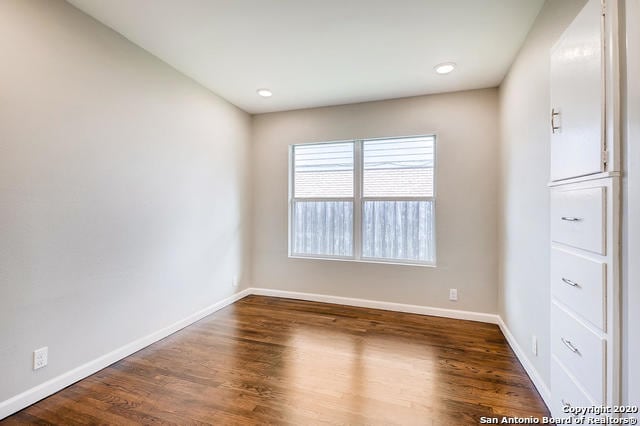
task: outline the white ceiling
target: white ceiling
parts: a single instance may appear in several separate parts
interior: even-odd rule
[[[394,98],[496,86],[500,84],[542,5],[541,0],[67,0],[74,5],[237,106],[251,113],[257,113]],[[432,71],[435,64],[449,61],[457,62],[458,67],[452,74],[441,76]],[[270,88],[274,94],[270,99],[261,98],[256,93],[257,88]]]

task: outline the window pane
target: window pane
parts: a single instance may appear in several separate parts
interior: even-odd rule
[[[340,143],[333,143],[302,145],[294,145],[294,197],[299,198],[346,197],[353,197],[353,171],[354,161],[353,142],[342,142]]]
[[[433,196],[434,136],[426,136],[364,141],[363,146],[364,167],[363,174],[363,193],[364,197]]]
[[[296,201],[293,206],[292,229],[292,236],[293,254],[333,256],[353,256],[353,202],[349,201]]]
[[[369,258],[403,260],[433,262],[435,258],[433,219],[433,201],[365,201],[363,205],[363,257]]]

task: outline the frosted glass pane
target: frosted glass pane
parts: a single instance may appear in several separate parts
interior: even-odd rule
[[[433,201],[365,201],[363,205],[363,257],[370,258],[432,262],[435,258],[433,219]]]
[[[342,142],[340,143],[332,143],[301,145],[294,146],[294,197],[301,198],[346,197],[353,197],[353,190],[354,146],[353,142]]]
[[[363,160],[364,164],[363,177],[363,196],[368,197],[433,196],[434,168],[434,137],[429,135],[424,137],[413,137],[363,141]]]
[[[353,256],[353,202],[349,201],[296,201],[293,206],[292,229],[292,238],[293,254],[335,256]]]

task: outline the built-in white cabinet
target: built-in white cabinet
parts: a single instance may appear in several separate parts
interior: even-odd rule
[[[607,264],[605,260],[588,256],[569,249],[553,247],[551,251],[551,296],[558,302],[581,317],[592,326],[599,330],[606,331],[606,320]]]
[[[605,238],[606,234],[606,228],[605,224],[606,188],[598,186],[580,189],[561,188],[552,192],[550,201],[551,213],[551,237],[552,241],[565,244],[573,247],[600,254],[606,254]]]
[[[552,303],[551,310],[551,318],[553,325],[551,338],[554,357],[566,370],[574,376],[593,401],[600,405],[606,401],[606,367],[605,363],[606,357],[606,340],[603,335],[585,324],[580,316],[576,315],[569,310],[556,303]]]
[[[606,146],[604,142],[604,94],[602,19],[602,8],[600,0],[590,0],[551,50],[551,104],[549,116],[549,123],[551,134],[551,181],[555,181],[604,172],[606,157],[604,153]]]
[[[568,405],[575,407],[584,407],[597,404],[593,400],[586,395],[580,385],[576,382],[575,378],[568,373],[565,368],[552,358],[551,367],[551,386],[554,400],[550,408],[555,417],[560,417],[564,418],[569,416],[563,412],[563,407]]]
[[[596,405],[614,405],[618,399],[619,333],[619,225],[620,185],[618,177],[605,174],[593,179],[580,179],[559,183],[552,183],[550,189],[551,209],[550,213],[551,229],[550,241],[551,247],[550,268],[551,308],[550,333],[552,362],[563,372],[562,377],[570,377],[572,385],[560,384],[557,376],[551,379],[551,394],[556,410],[567,404],[574,406],[578,403],[565,394],[570,389],[578,389],[576,396],[581,402],[585,396]],[[565,416],[561,411],[552,413],[557,416]],[[566,221],[563,217],[579,220]]]
[[[608,0],[606,5],[599,0],[590,0],[551,49],[551,100],[549,120],[551,150],[550,169],[550,212],[551,364],[551,409],[554,416],[567,417],[566,408],[571,406],[614,405],[619,404],[619,333],[619,274],[620,174],[611,152],[618,152],[615,95],[616,50],[611,43],[615,20],[608,16],[617,5],[616,0]]]

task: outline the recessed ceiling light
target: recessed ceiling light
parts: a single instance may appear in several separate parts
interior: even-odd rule
[[[447,74],[451,72],[455,69],[456,65],[455,63],[451,62],[445,62],[447,63],[442,63],[435,66],[434,68],[437,74]]]
[[[271,91],[271,90],[264,88],[257,90],[257,94],[263,97],[270,97],[274,94]]]

